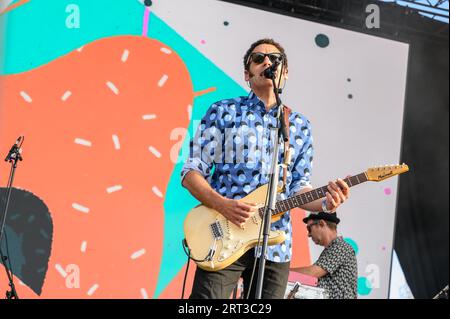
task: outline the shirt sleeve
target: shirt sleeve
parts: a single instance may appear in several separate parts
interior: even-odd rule
[[[310,121],[298,115],[294,120],[296,123],[301,122],[300,125],[296,125],[297,129],[294,135],[294,140],[289,143],[296,145],[295,150],[299,149],[301,151],[295,154],[295,159],[291,173],[292,175],[292,180],[290,186],[290,196],[292,196],[303,188],[306,187],[311,186],[310,177],[312,169],[313,157],[313,140]],[[302,145],[297,148],[300,143]]]
[[[338,268],[343,265],[349,256],[350,252],[344,245],[337,243],[328,248],[324,250],[315,264],[320,267],[326,271],[330,274],[333,275]]]
[[[222,133],[219,126],[219,120],[221,117],[221,108],[214,104],[207,110],[196,130],[195,136],[190,140],[189,155],[181,171],[181,184],[189,171],[197,171],[206,179],[210,182],[211,174],[216,157],[221,156],[221,152],[219,152],[219,146],[221,146],[221,139]]]

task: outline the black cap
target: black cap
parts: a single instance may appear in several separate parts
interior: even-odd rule
[[[320,212],[310,213],[309,216],[305,217],[303,220],[303,221],[305,224],[309,221],[307,220],[323,220],[339,224],[340,220],[337,216],[336,212],[330,213]]]

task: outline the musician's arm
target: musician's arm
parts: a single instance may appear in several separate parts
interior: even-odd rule
[[[299,272],[306,275],[312,276],[318,278],[320,278],[328,274],[328,272],[319,266],[315,265],[310,265],[312,266],[296,268],[295,271]]]
[[[206,113],[201,120],[201,124],[197,128],[195,135],[190,141],[189,156],[181,171],[181,183],[183,187],[187,188],[192,195],[204,205],[217,210],[217,206],[221,204],[226,199],[213,189],[210,185],[210,181],[214,163],[215,157],[210,155],[216,153],[215,149],[211,143],[214,141],[219,141],[223,139],[221,130],[215,129],[215,134],[209,133],[212,126],[216,127],[219,124],[211,118],[221,118],[222,108],[213,103],[208,109]],[[208,152],[203,151],[208,148]]]
[[[199,172],[195,171],[189,171],[184,177],[182,181],[182,185],[198,200],[204,205],[219,211],[219,207],[223,206],[223,202],[227,199],[221,195],[214,190],[203,176]]]

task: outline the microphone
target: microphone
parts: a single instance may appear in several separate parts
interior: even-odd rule
[[[19,136],[15,143],[13,145],[8,153],[8,154],[5,159],[5,161],[9,161],[17,157],[18,157],[19,160],[22,160],[20,153],[19,145],[23,139],[24,138],[23,136]]]
[[[280,59],[277,59],[273,64],[264,70],[261,74],[261,76],[263,76],[269,79],[274,79],[275,77],[275,73],[277,69],[281,62]]]
[[[17,140],[16,141],[15,145],[18,146],[20,145],[18,144],[22,141],[23,137],[24,136],[19,136]]]

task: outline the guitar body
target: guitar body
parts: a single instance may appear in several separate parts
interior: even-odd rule
[[[186,241],[192,257],[197,260],[204,260],[208,255],[211,259],[207,261],[197,262],[197,266],[207,271],[217,271],[225,268],[233,263],[238,259],[246,252],[257,245],[260,229],[263,221],[259,214],[255,213],[246,223],[243,229],[233,224],[218,212],[201,204],[189,212],[184,223],[184,230]],[[256,203],[261,207],[265,206],[268,185],[264,185],[238,201]],[[268,245],[275,245],[285,241],[285,235],[284,231],[270,231]],[[272,217],[272,221],[276,220],[280,215]]]

